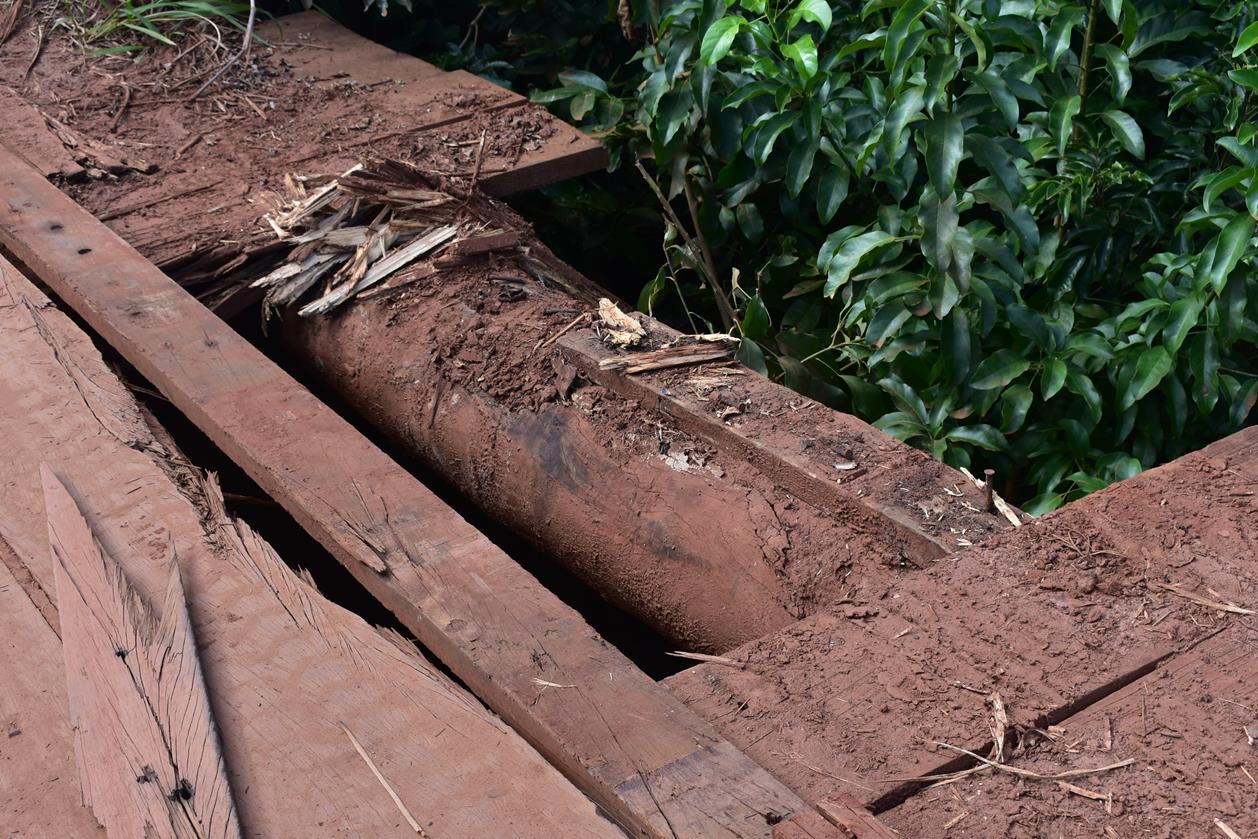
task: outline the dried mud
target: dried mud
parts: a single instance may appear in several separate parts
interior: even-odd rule
[[[904,780],[944,769],[959,756],[937,742],[984,750],[991,737],[986,695],[999,691],[1014,726],[1037,727],[1058,722],[1174,654],[1182,654],[1217,631],[1252,618],[1218,612],[1186,596],[1258,608],[1258,570],[1253,563],[1256,547],[1258,429],[1250,429],[1187,457],[1096,494],[1041,520],[939,561],[877,597],[857,599],[843,609],[820,615],[726,654],[743,667],[704,663],[667,680],[675,692],[733,742],[811,801],[843,790],[876,807],[889,806],[913,790]]]

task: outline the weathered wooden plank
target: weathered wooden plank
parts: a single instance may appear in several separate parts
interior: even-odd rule
[[[544,839],[558,835],[608,839],[621,833],[596,813],[594,805],[503,723],[428,663],[410,644],[381,633],[323,598],[296,575],[246,525],[227,519],[219,496],[158,442],[127,392],[85,336],[9,265],[0,260],[0,439],[4,440],[5,469],[0,474],[0,528],[6,569],[19,568],[18,585],[45,604],[48,625],[61,623],[53,602],[42,595],[56,592],[38,465],[46,459],[71,483],[96,538],[148,603],[160,602],[168,581],[171,544],[181,560],[198,647],[242,824],[253,836],[415,836],[415,831],[376,774],[377,770],[430,836],[508,835]],[[54,801],[34,798],[24,780],[0,816],[0,825],[21,824],[24,808]],[[24,663],[13,672],[46,678],[48,672]],[[7,636],[8,613],[0,613],[0,637]],[[66,725],[63,749],[70,758],[70,728]],[[0,695],[8,695],[7,678],[0,681]],[[358,755],[360,745],[375,769]]]
[[[46,177],[56,176],[74,179],[86,177],[86,170],[78,164],[62,143],[48,128],[43,115],[10,88],[0,85],[0,113],[5,114],[5,124],[2,130],[5,144],[18,153]]]
[[[828,821],[816,811],[807,811],[780,823],[774,827],[773,839],[851,839],[851,834],[843,831]]]
[[[1030,740],[1027,753],[1011,762],[1019,768],[1043,774],[1075,769],[1094,769],[1131,759],[1132,765],[1071,779],[1072,784],[1097,798],[1066,789],[1051,781],[1028,781],[999,773],[982,772],[939,791],[925,791],[880,817],[906,837],[941,835],[946,824],[949,839],[997,839],[1013,835],[1072,836],[1226,836],[1215,819],[1242,836],[1258,836],[1258,753],[1249,734],[1258,739],[1258,714],[1254,687],[1258,682],[1258,631],[1238,623],[1162,664],[1157,670],[1060,722],[1050,743],[1040,736]]]
[[[373,445],[76,204],[7,153],[0,154],[0,240],[258,482],[481,697],[631,831],[646,836],[769,836],[771,823],[805,808],[801,800],[737,750],[598,637],[585,622]]]
[[[703,663],[666,682],[724,735],[810,801],[819,801],[839,789],[879,812],[914,788],[906,780],[943,771],[958,762],[958,753],[935,744],[942,742],[984,752],[991,738],[987,695],[998,691],[1013,723],[1025,727],[1055,723],[1147,672],[1169,656],[1188,649],[1225,622],[1248,619],[1240,614],[1214,614],[1204,601],[1258,609],[1258,537],[1252,524],[1258,520],[1258,428],[1247,429],[1184,458],[1092,495],[1034,523],[1005,532],[900,581],[882,597],[857,600],[834,613],[817,615],[726,654],[743,668]]]
[[[819,508],[834,511],[850,529],[877,530],[886,544],[900,544],[906,561],[925,563],[1011,526],[1004,518],[983,512],[981,494],[962,474],[876,429],[856,417],[829,409],[739,365],[719,395],[725,400],[714,405],[713,394],[702,396],[688,383],[705,371],[670,370],[634,375],[606,368],[622,356],[587,331],[578,331],[559,339],[566,358],[597,384],[669,415],[683,430],[738,455],[799,498]],[[676,332],[653,320],[650,329],[664,340],[677,337]],[[726,419],[719,412],[727,403],[746,407]]]
[[[29,598],[9,568],[10,558],[16,559],[6,542],[0,537],[0,597],[0,821],[7,836],[26,837],[50,836],[103,839],[105,832],[82,801],[74,763],[74,753],[60,643],[53,625],[49,624]]]
[[[242,835],[216,728],[210,710],[176,556],[172,552],[166,596],[160,614],[152,612],[133,589],[121,568],[101,551],[70,494],[45,463],[40,469],[54,575],[77,767],[83,799],[111,835],[175,839],[181,837],[236,839]]]

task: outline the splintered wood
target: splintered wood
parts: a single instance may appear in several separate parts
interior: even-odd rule
[[[0,429],[5,461],[0,482],[0,724],[0,833],[24,836],[91,837],[98,817],[116,838],[171,835],[163,824],[148,833],[132,826],[161,817],[163,808],[191,808],[207,822],[197,837],[227,836],[227,800],[201,699],[191,693],[194,635],[240,824],[252,836],[417,836],[400,806],[430,835],[611,838],[620,834],[593,805],[511,729],[431,665],[408,640],[377,630],[321,596],[244,523],[228,518],[214,481],[202,479],[155,437],[131,396],[86,337],[12,266],[0,258]],[[188,592],[190,627],[178,609],[178,580],[172,579],[171,544]],[[48,461],[75,499],[52,487],[45,503],[40,463]],[[347,727],[372,761],[365,764],[341,727]],[[146,604],[171,603],[162,619],[152,618]],[[153,698],[150,721],[135,698]],[[73,765],[77,738],[83,790]]]
[[[165,602],[159,617],[148,610],[118,565],[102,552],[69,493],[45,463],[40,468],[54,574],[77,763],[83,799],[110,833],[117,837],[232,839],[241,832],[215,725],[211,715],[176,558],[172,552]]]
[[[268,311],[297,303],[322,280],[321,293],[298,310],[302,317],[329,313],[352,299],[379,286],[381,290],[400,287],[438,272],[442,266],[431,262],[417,269],[411,267],[421,258],[433,259],[449,249],[449,264],[457,264],[460,257],[500,250],[519,250],[520,233],[497,228],[464,196],[453,195],[437,178],[401,161],[382,160],[355,167],[307,196],[299,180],[289,177],[290,189],[298,194],[295,200],[268,221],[282,242],[294,248],[282,265],[252,283],[254,288],[267,289],[264,301]]]

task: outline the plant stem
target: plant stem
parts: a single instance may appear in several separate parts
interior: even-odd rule
[[[1077,92],[1081,99],[1080,110],[1080,117],[1086,113],[1087,93],[1093,47],[1096,20],[1099,12],[1099,0],[1091,0],[1085,32],[1083,45],[1080,56],[1079,73]],[[1078,126],[1075,130],[1077,138]]]
[[[697,205],[689,178],[683,175],[684,191],[699,247],[706,266],[710,284],[727,331],[732,330],[738,321],[736,313],[730,301],[719,284],[717,271],[712,254],[700,224]]]
[[[737,318],[732,306],[719,286],[710,252],[699,228],[696,209],[688,180],[685,187],[691,214],[699,241],[697,245],[677,215],[659,186],[646,170],[639,159],[635,159],[635,166],[659,201],[663,210],[676,227],[688,247],[693,251],[698,250],[703,259],[704,270],[700,271],[714,294],[722,320],[727,330],[732,331],[737,322]]]
[[[257,15],[257,0],[249,0],[250,10],[242,44],[240,50],[225,63],[199,87],[195,93],[189,98],[189,102],[196,100],[206,89],[225,73],[227,69],[247,55],[250,49]]]

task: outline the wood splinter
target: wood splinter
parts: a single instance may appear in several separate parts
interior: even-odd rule
[[[54,573],[76,759],[83,801],[111,837],[240,839],[242,833],[204,683],[177,562],[171,550],[171,571],[162,612],[154,615],[131,585],[119,565],[104,553],[67,489],[45,463],[40,468]]]

